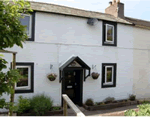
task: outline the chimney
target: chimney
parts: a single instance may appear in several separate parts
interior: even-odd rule
[[[105,13],[110,14],[116,17],[124,18],[124,4],[119,1],[121,0],[117,0],[117,3],[116,0],[111,1],[113,2],[109,2],[110,6],[105,9]],[[111,3],[112,3],[112,4],[111,5]]]
[[[120,3],[120,0],[118,0],[117,3]]]
[[[112,0],[114,1],[111,3],[115,4],[116,2],[116,0]]]
[[[111,7],[112,3],[112,2],[110,1],[109,3]]]

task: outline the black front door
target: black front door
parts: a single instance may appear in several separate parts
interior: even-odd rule
[[[82,103],[82,94],[83,78],[83,70],[64,70],[64,77],[62,83],[62,92],[63,94],[67,94],[70,99],[76,104],[80,105],[81,107]]]

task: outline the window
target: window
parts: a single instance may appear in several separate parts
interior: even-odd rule
[[[35,28],[35,12],[31,13],[33,14],[21,14],[25,17],[23,18],[21,18],[20,21],[22,25],[26,26],[26,32],[29,38],[27,41],[34,41],[34,34],[35,30],[34,32]]]
[[[115,43],[114,42],[114,26],[112,25],[106,24],[106,35],[105,42]]]
[[[104,21],[103,24],[103,43],[102,41],[103,45],[110,46],[117,46],[117,35],[116,37],[117,33],[116,30],[117,32],[117,24],[116,23],[108,22]]]
[[[15,85],[16,89],[30,89],[30,88],[31,74],[30,76],[31,72],[31,67],[29,66],[17,66],[16,68],[18,69],[20,74],[24,77],[23,78],[22,77],[18,83],[16,83],[16,87]]]
[[[112,87],[116,87],[116,63],[103,63],[102,66],[102,88]]]
[[[16,65],[16,69],[18,69],[20,74],[23,76],[20,80],[20,81],[15,84],[15,93],[28,93],[33,92],[33,88],[34,74],[34,63],[18,63],[17,61]]]
[[[28,37],[31,38],[31,29],[32,19],[31,21],[32,17],[33,16],[29,15],[23,14],[24,18],[21,18],[20,21],[22,25],[26,26],[26,29]]]

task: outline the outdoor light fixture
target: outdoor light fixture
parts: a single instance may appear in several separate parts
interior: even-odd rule
[[[92,26],[96,25],[98,23],[98,19],[96,18],[89,18],[87,22],[87,24],[88,24]]]
[[[92,65],[92,69],[96,68],[96,65]]]
[[[53,67],[52,63],[51,65],[50,63],[50,69],[54,68]]]

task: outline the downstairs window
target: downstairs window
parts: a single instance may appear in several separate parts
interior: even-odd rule
[[[20,80],[20,81],[15,84],[15,93],[29,93],[33,92],[33,88],[34,82],[33,84],[34,78],[34,63],[18,63],[17,61],[16,65],[16,69],[18,69],[20,74],[23,76]]]
[[[116,87],[116,63],[103,63],[102,66],[102,88],[112,87]]]

